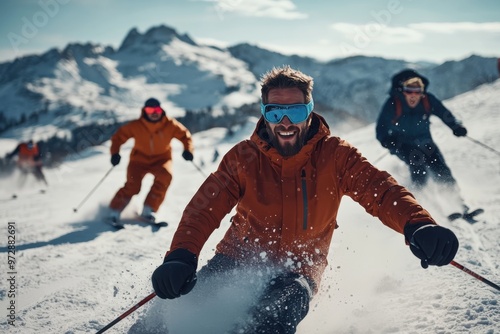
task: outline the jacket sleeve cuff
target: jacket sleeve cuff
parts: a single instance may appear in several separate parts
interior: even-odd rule
[[[193,253],[188,250],[180,248],[174,250],[167,253],[163,263],[174,260],[181,261],[189,264],[197,268],[198,260],[197,256]]]
[[[404,228],[404,234],[406,243],[409,244],[410,241],[414,233],[420,228],[427,225],[435,225],[435,224],[429,221],[429,222],[412,223],[410,222],[406,223],[405,227]]]

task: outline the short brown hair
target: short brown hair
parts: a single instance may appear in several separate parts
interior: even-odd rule
[[[261,96],[263,104],[267,103],[268,94],[271,89],[280,88],[291,88],[298,87],[303,93],[305,98],[305,102],[308,103],[312,100],[313,78],[299,71],[292,68],[288,65],[284,65],[283,67],[273,67],[273,69],[264,74],[261,79]]]

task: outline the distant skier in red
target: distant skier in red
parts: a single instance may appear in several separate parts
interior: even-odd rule
[[[42,171],[43,163],[41,157],[41,153],[38,145],[32,140],[28,140],[30,141],[20,143],[12,152],[7,155],[7,159],[12,159],[16,155],[18,156],[17,165],[22,174],[22,183],[24,184],[27,175],[31,174],[35,177],[37,181],[41,181],[48,187],[48,183]]]

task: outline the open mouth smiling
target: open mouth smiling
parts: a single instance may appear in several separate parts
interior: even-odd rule
[[[280,131],[276,132],[282,137],[290,137],[295,135],[296,133],[296,131]]]

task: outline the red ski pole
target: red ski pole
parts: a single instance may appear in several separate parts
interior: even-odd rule
[[[134,306],[114,320],[96,333],[97,334],[103,333],[110,328],[120,321],[143,305],[156,296],[156,292],[153,292]]]
[[[470,275],[496,289],[500,291],[500,286],[499,286],[483,277],[467,268],[460,264],[452,260],[450,264],[465,272]]]

